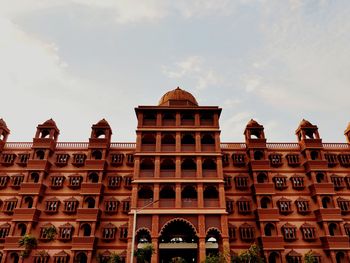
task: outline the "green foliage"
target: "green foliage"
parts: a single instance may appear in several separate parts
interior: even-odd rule
[[[317,262],[314,256],[313,255],[312,251],[307,252],[304,256],[304,263],[315,263]]]
[[[53,226],[48,227],[43,229],[44,234],[47,238],[50,241],[54,240],[57,234],[57,230],[55,226],[51,225]]]
[[[122,261],[120,257],[117,253],[112,253],[110,259],[108,263],[122,263]]]
[[[23,247],[27,250],[29,250],[33,249],[37,247],[37,239],[33,236],[29,234],[26,234],[18,241],[19,247]]]
[[[152,244],[145,244],[143,247],[136,250],[135,253],[134,253],[137,259],[137,263],[149,263],[153,254],[155,251]]]
[[[251,245],[250,248],[244,251],[241,251],[236,257],[232,257],[231,262],[234,263],[264,263],[264,260],[261,254],[261,251],[259,246],[254,243],[254,244]]]
[[[23,258],[28,258],[30,253],[30,250],[23,250],[22,252],[21,250],[20,257]]]
[[[205,261],[202,263],[227,263],[227,261],[225,257],[225,256],[220,253],[218,254],[210,254],[207,256],[206,257]]]
[[[38,255],[44,257],[50,256],[49,255],[48,251],[45,250],[41,250],[37,252]]]

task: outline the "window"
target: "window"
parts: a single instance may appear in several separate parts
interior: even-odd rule
[[[45,212],[48,213],[56,213],[58,212],[59,204],[60,204],[60,200],[58,198],[54,197],[55,198],[51,198],[47,200],[46,201],[45,208]]]
[[[47,251],[43,250],[39,251],[38,251],[36,255],[34,255],[34,263],[48,263],[49,261],[50,256],[49,255]]]
[[[24,179],[24,176],[22,175],[12,175],[11,178],[11,182],[10,186],[17,189],[18,188],[19,188],[22,183]]]
[[[226,202],[226,211],[230,214],[232,214],[234,210],[234,201],[230,199],[227,199]]]
[[[297,235],[296,230],[297,232],[297,227],[291,224],[287,223],[286,224],[282,226],[282,232],[285,241],[293,241],[297,239]]]
[[[107,198],[104,202],[105,210],[106,213],[117,213],[118,211],[119,201],[113,197],[112,197],[108,199]]]
[[[232,187],[232,177],[228,175],[225,175],[224,178],[224,183],[225,189],[231,189]]]
[[[76,153],[78,154],[73,154],[73,160],[72,164],[77,167],[83,166],[85,163],[86,158],[86,154],[80,153]]]
[[[6,187],[9,180],[9,176],[5,174],[1,175],[0,176],[0,189],[1,189]]]
[[[334,175],[334,174],[330,176],[331,180],[332,184],[333,183],[335,190],[340,190],[344,188],[345,188],[345,186],[344,177],[336,175]]]
[[[127,214],[128,212],[129,214],[130,208],[130,198],[123,200],[122,203],[122,212]]]
[[[131,189],[132,187],[131,182],[132,184],[132,176],[125,176],[123,177],[124,181],[124,187],[128,189]]]
[[[260,172],[257,176],[257,183],[261,184],[263,183],[267,183],[269,181],[268,178],[267,174],[263,172]]]
[[[117,230],[117,227],[111,223],[107,224],[102,227],[102,239],[105,241],[110,241],[115,239]]]
[[[348,176],[344,176],[346,177],[344,178],[347,188],[350,189],[350,175],[346,175]]]
[[[228,232],[229,236],[229,240],[232,241],[236,240],[237,236],[236,238],[236,230],[237,230],[236,226],[229,223]]]
[[[68,186],[73,189],[77,189],[81,187],[82,177],[83,176],[77,175],[73,175],[69,176],[69,184]]]
[[[298,198],[295,202],[297,209],[298,213],[302,214],[306,214],[311,212],[310,209],[309,204],[309,200],[301,198]]]
[[[338,199],[337,197],[337,202],[342,214],[348,214],[350,211],[350,201],[349,199],[345,199],[340,197]]]
[[[123,179],[122,176],[116,175],[112,175],[107,177],[108,184],[107,184],[109,188],[114,189],[120,188],[121,187],[122,179]]]
[[[70,241],[72,239],[74,228],[71,224],[67,223],[66,224],[59,226],[59,233],[58,238],[62,241]]]
[[[241,153],[233,153],[232,155],[233,165],[238,167],[245,166],[245,154]]]
[[[289,166],[294,167],[298,166],[300,165],[300,161],[299,154],[287,154],[286,157],[287,161]]]
[[[56,154],[56,160],[55,162],[56,166],[62,167],[67,165],[68,164],[69,156],[70,158],[69,154]]]
[[[0,227],[0,240],[5,240],[5,239],[9,234],[11,226],[9,223],[4,223],[6,224],[2,224]]]
[[[338,157],[340,164],[344,167],[350,167],[350,154],[339,154]]]
[[[236,201],[238,210],[239,215],[240,214],[247,214],[251,213],[251,201],[249,199],[242,197]]]
[[[271,166],[277,167],[282,165],[283,164],[282,161],[282,154],[274,153],[275,154],[270,154],[269,157],[270,162]]]
[[[239,228],[241,240],[244,241],[249,242],[254,240],[255,238],[255,228],[253,226],[246,223],[242,225]]]
[[[122,240],[127,240],[128,234],[128,226],[129,225],[125,224],[121,226],[120,225],[119,231],[120,229],[119,234],[119,239]]]
[[[91,159],[96,160],[102,160],[103,156],[103,151],[101,150],[93,150],[91,154]]]
[[[292,249],[286,256],[287,263],[300,263],[304,262],[302,260],[303,257],[302,254],[299,253]]]
[[[91,183],[98,183],[99,181],[99,174],[96,172],[90,172],[88,175],[88,182]]]
[[[289,179],[291,180],[293,189],[298,190],[303,190],[305,188],[304,181],[304,177],[299,175],[294,175]]]
[[[82,236],[87,237],[91,236],[92,229],[90,224],[89,223],[85,223],[81,225]]]
[[[76,213],[78,207],[79,201],[76,199],[72,197],[73,198],[71,198],[64,200],[64,212],[67,213]]]
[[[292,213],[292,201],[288,199],[284,198],[282,198],[278,200],[277,203],[279,210],[280,213],[283,214],[287,214]]]
[[[46,156],[45,155],[45,150],[42,150],[40,149],[36,151],[35,154],[35,158],[39,160],[44,160]]]
[[[348,223],[344,224],[345,235],[346,234],[349,238],[350,236],[350,224]]]
[[[248,185],[249,180],[248,176],[243,175],[239,175],[234,177],[235,185],[236,189],[241,190],[247,190],[249,187],[249,183]]]
[[[66,252],[62,250],[62,251],[58,253],[53,256],[54,258],[54,263],[69,263],[69,256]]]
[[[338,163],[338,158],[336,154],[327,153],[326,155],[325,153],[325,158],[328,162],[328,166],[331,167],[333,167],[337,165]]]
[[[312,241],[316,239],[316,229],[313,225],[306,223],[304,223],[301,227],[300,229],[304,240],[307,241]]]
[[[54,175],[52,176],[51,177],[51,188],[54,189],[59,189],[63,187],[63,185],[65,178],[63,175]]]
[[[47,231],[52,229],[56,230],[55,226],[50,223],[48,223],[40,227],[40,239],[46,241],[44,240],[48,241],[54,236],[51,236],[51,233],[47,233],[52,231]]]
[[[13,210],[16,208],[18,200],[16,199],[18,198],[10,198],[12,199],[8,199],[4,201],[4,204],[2,210],[4,213],[8,213],[9,214],[13,213]]]
[[[126,154],[126,164],[129,166],[133,167],[134,165],[134,155],[130,153],[131,154]]]
[[[27,163],[30,157],[30,154],[26,153],[20,153],[22,154],[18,154],[17,163],[18,165],[22,166],[26,166]]]
[[[275,183],[275,188],[278,190],[283,190],[288,188],[287,181],[287,177],[282,175],[278,175],[273,178],[274,185]]]
[[[123,163],[124,158],[124,154],[122,153],[113,153],[115,154],[111,154],[111,165],[116,167],[117,166],[121,166]]]
[[[16,158],[16,154],[4,153],[1,154],[0,163],[4,166],[9,166],[13,165]]]
[[[226,153],[225,152],[222,156],[222,163],[224,167],[228,166],[229,165],[229,161],[230,155]]]

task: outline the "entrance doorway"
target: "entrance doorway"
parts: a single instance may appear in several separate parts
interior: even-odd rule
[[[161,232],[159,239],[159,263],[198,263],[198,239],[195,227],[191,223],[184,219],[174,219],[165,224]]]

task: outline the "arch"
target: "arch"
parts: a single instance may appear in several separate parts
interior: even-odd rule
[[[274,235],[276,228],[275,230],[275,226],[271,223],[267,223],[264,228],[264,232],[265,236],[273,236],[273,233]]]
[[[305,135],[307,139],[313,139],[316,137],[314,136],[315,134],[313,130],[305,130]]]
[[[165,186],[161,187],[159,194],[160,199],[175,199],[176,194],[174,188],[174,186],[170,185],[163,185]]]
[[[321,183],[325,182],[325,175],[322,173],[317,173],[316,175],[316,179],[317,183]]]
[[[45,129],[41,130],[40,134],[40,138],[49,138],[50,132],[50,130],[48,129]]]
[[[96,160],[101,160],[102,158],[102,151],[100,150],[94,150],[92,153],[92,158]]]
[[[280,256],[278,252],[273,251],[273,252],[270,253],[268,259],[268,263],[275,263],[280,262]]]
[[[156,144],[156,138],[155,134],[151,133],[145,133],[142,137],[141,141],[142,145],[152,145]]]
[[[193,113],[184,113],[182,114],[181,115],[181,120],[193,120],[193,122],[195,118]]]
[[[138,191],[138,198],[141,199],[153,199],[153,189],[149,186],[142,186]]]
[[[38,159],[43,160],[45,157],[45,151],[43,150],[37,150],[36,153],[36,159]]]
[[[147,243],[151,243],[152,241],[151,236],[151,232],[148,228],[142,227],[144,228],[139,228],[136,232],[136,241],[138,244]]]
[[[219,193],[216,187],[212,185],[205,187],[203,194],[204,198],[213,199],[218,199],[219,197]]]
[[[206,233],[206,242],[212,242],[219,243],[222,239],[222,235],[221,231],[218,228],[212,227],[208,229]],[[215,238],[213,239],[210,238]]]
[[[104,129],[97,129],[95,132],[96,139],[97,138],[102,139],[106,138],[106,133]]]
[[[21,236],[24,236],[26,234],[27,228],[26,224],[22,223],[21,223],[19,224],[18,224],[17,228],[19,232],[20,237]]]
[[[91,226],[91,225],[87,223],[83,223],[85,224],[82,224],[81,229],[83,232],[83,236],[88,237],[86,236],[90,236],[92,231]]]
[[[193,134],[189,133],[185,133],[184,135],[183,133],[181,140],[181,144],[194,145],[195,143],[195,138]]]
[[[322,207],[325,208],[332,208],[332,203],[330,197],[326,196],[322,198]]]
[[[92,197],[90,196],[85,199],[85,203],[87,204],[87,208],[95,208],[95,199]]]
[[[264,158],[264,154],[263,151],[257,150],[255,151],[254,152],[254,160],[262,160]]]
[[[215,143],[215,139],[213,134],[209,133],[206,133],[202,135],[201,140],[201,144],[212,145],[216,144]]]
[[[167,133],[163,134],[161,141],[161,144],[164,145],[175,145],[176,143],[176,139],[174,135],[170,133]]]
[[[333,236],[341,234],[339,232],[339,228],[337,224],[332,222],[332,223],[329,224],[328,227],[329,232],[330,236]]]
[[[30,196],[28,196],[24,198],[24,203],[27,204],[27,208],[32,208],[33,206],[33,198]]]
[[[162,116],[162,120],[165,121],[163,120],[168,121],[174,121],[176,120],[176,116],[175,113],[167,112],[165,112]]]
[[[310,154],[311,160],[318,160],[319,158],[319,152],[317,151],[311,151]]]
[[[154,170],[155,165],[154,164],[154,160],[150,158],[144,158],[146,159],[142,159],[140,165],[140,169],[143,170]]]
[[[87,263],[88,259],[87,256],[85,252],[80,252],[76,254],[75,259],[75,263]]]
[[[197,199],[197,191],[195,187],[196,186],[191,185],[188,185],[184,186],[181,193],[181,197],[184,199]]]
[[[272,202],[270,198],[266,196],[264,196],[260,201],[261,208],[265,209],[270,208],[271,208],[271,204]]]
[[[11,263],[19,263],[19,261],[20,257],[19,257],[18,253],[14,252],[12,253],[11,253],[10,257],[12,261]]]
[[[159,235],[160,237],[166,233],[167,228],[173,224],[178,223],[180,223],[190,229],[192,233],[196,236],[198,236],[198,233],[196,227],[189,221],[183,218],[175,218],[171,220],[170,220],[164,224],[159,233]],[[178,229],[181,230],[183,229]]]
[[[156,120],[156,114],[154,113],[144,113],[144,120]]]
[[[261,139],[263,138],[262,133],[262,131],[257,129],[253,129],[251,130],[250,131],[250,138],[253,139]]]
[[[166,159],[162,159],[160,166],[160,169],[163,170],[175,170],[176,166],[174,160],[171,158],[164,158]]]
[[[90,183],[98,183],[99,181],[99,175],[95,172],[90,172],[88,178]]]
[[[346,259],[345,253],[342,251],[338,251],[336,254],[336,263],[343,263],[347,262]]]
[[[264,183],[268,182],[268,178],[266,173],[261,172],[261,174],[260,172],[257,176],[257,182],[260,183]]]
[[[39,173],[35,172],[33,172],[32,174],[31,172],[30,178],[32,182],[37,183],[39,182]]]
[[[197,169],[197,165],[194,159],[192,158],[185,158],[187,159],[183,159],[181,165],[181,169],[184,170],[195,170]]]
[[[202,165],[202,169],[211,170],[215,170],[217,168],[216,161],[214,159],[210,158],[206,158],[205,160],[204,158]]]

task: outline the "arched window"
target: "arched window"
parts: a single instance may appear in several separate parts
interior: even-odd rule
[[[47,129],[43,129],[40,134],[40,138],[49,138],[50,132],[51,131]]]
[[[310,130],[306,130],[305,133],[306,138],[309,139],[314,139],[314,131]]]
[[[266,209],[271,207],[271,200],[270,198],[265,196],[265,197],[262,198],[260,202],[261,206],[261,208]]]
[[[175,164],[174,160],[170,158],[165,158],[167,159],[163,159],[161,162],[160,167],[161,170],[175,170]]]
[[[334,236],[339,234],[338,227],[336,223],[330,223],[328,226],[328,228],[330,236]]]
[[[76,255],[74,263],[87,263],[87,257],[86,253],[82,252],[80,252]]]
[[[99,177],[97,173],[95,172],[91,172],[88,177],[89,178],[89,182],[92,183],[98,183],[99,181]]]
[[[257,182],[260,183],[264,183],[268,182],[268,178],[266,174],[267,173],[259,173],[257,176]]]
[[[275,232],[275,226],[273,224],[269,223],[267,223],[264,228],[264,232],[265,236],[273,236],[273,235]]]
[[[264,158],[264,154],[263,151],[254,151],[254,160],[262,160]]]
[[[83,236],[84,236],[86,237],[91,235],[91,228],[90,224],[85,223],[85,224],[82,225],[81,228],[83,232]]]
[[[97,138],[101,139],[106,138],[105,130],[101,129],[97,129],[95,133],[96,138]]]
[[[88,197],[85,199],[85,203],[87,206],[87,208],[95,208],[95,199],[92,197]]]
[[[142,145],[155,145],[156,143],[156,136],[152,133],[145,133],[142,137],[141,141]]]
[[[164,113],[162,116],[162,125],[167,126],[174,126],[176,122],[176,117],[174,113],[170,113],[171,112],[167,113]]]
[[[217,188],[214,186],[207,186],[204,191],[203,194],[204,198],[211,199],[217,199],[219,198],[219,194]]]
[[[310,154],[312,160],[318,160],[319,158],[319,153],[316,151],[311,151]]]
[[[161,189],[159,195],[160,199],[175,199],[176,194],[174,190],[174,187],[171,185],[164,185]]]
[[[183,160],[181,165],[181,169],[184,170],[195,170],[197,169],[197,165],[194,159],[190,158],[187,158]]]
[[[22,223],[21,223],[19,224],[18,224],[17,228],[19,232],[20,237],[21,236],[24,236],[26,234],[27,228],[26,224]]]
[[[176,140],[174,135],[170,133],[166,133],[162,136],[161,143],[163,146],[166,145],[174,145],[176,144]]]
[[[344,253],[344,252],[340,251],[336,253],[336,263],[344,263],[348,261],[346,261],[346,257]]]
[[[37,150],[36,153],[36,159],[38,159],[43,160],[45,157],[45,152],[42,150]]]
[[[19,255],[17,253],[13,252],[13,254],[12,252],[10,256],[11,262],[12,263],[19,263]]]
[[[34,173],[31,173],[30,177],[32,182],[37,183],[38,183],[39,179],[39,174],[36,172],[32,172]]]
[[[24,203],[27,204],[27,208],[32,208],[33,206],[33,198],[29,196],[28,196],[24,198]]]
[[[197,192],[196,188],[192,185],[189,185],[185,186],[182,190],[181,195],[183,199],[197,199]]]
[[[316,175],[316,179],[317,183],[324,183],[325,181],[325,177],[323,173],[317,173]]]
[[[202,164],[202,169],[205,170],[216,170],[216,163],[213,159],[209,158],[206,159],[205,158]]]
[[[201,139],[201,144],[204,145],[202,144],[209,145],[214,145],[215,143],[215,139],[213,135],[214,134],[206,133],[208,134],[204,134]]]
[[[275,263],[280,262],[279,255],[279,253],[278,252],[274,252],[274,251],[270,253],[268,259],[268,263]]]
[[[137,244],[140,244],[151,243],[151,235],[149,230],[144,228],[140,229],[139,229],[136,234],[136,240]]]
[[[253,139],[261,139],[263,138],[262,133],[260,130],[256,129],[252,129],[251,131],[250,129],[250,138]]]
[[[143,187],[139,189],[138,194],[138,198],[141,199],[151,199],[149,200],[153,199],[153,191],[151,187],[147,186],[143,186]]]
[[[195,144],[195,140],[194,135],[190,133],[185,133],[187,134],[183,134],[181,141],[181,144],[184,145],[193,145]]]
[[[154,170],[154,160],[150,158],[145,158],[147,159],[142,159],[140,165],[140,169],[143,170]]]
[[[96,150],[92,152],[92,158],[96,160],[101,160],[102,158],[102,151],[98,150]]]
[[[325,208],[330,208],[332,207],[332,203],[330,198],[327,196],[325,197],[323,197],[322,200],[322,207]]]

